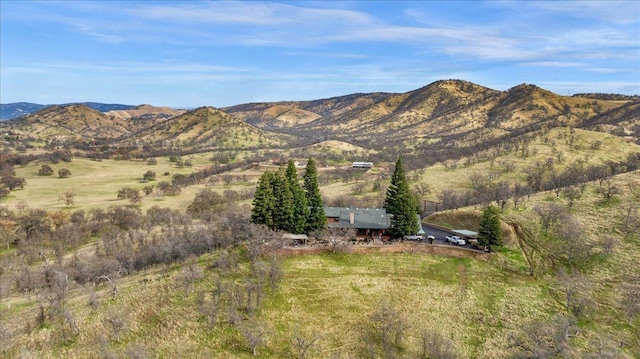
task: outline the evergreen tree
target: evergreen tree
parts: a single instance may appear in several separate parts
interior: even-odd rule
[[[307,220],[310,214],[308,202],[304,190],[300,184],[294,162],[291,159],[288,163],[285,176],[289,184],[289,188],[293,198],[293,218],[289,230],[292,233],[300,234],[305,232],[307,225]]]
[[[275,198],[272,184],[274,177],[274,173],[270,171],[265,171],[260,178],[258,184],[254,198],[251,218],[251,222],[257,224],[265,224],[269,229],[274,229],[274,220]]]
[[[499,210],[495,206],[491,205],[484,209],[483,214],[481,220],[479,224],[479,230],[478,234],[479,238],[479,243],[482,245],[502,245],[502,233],[500,229],[500,225]]]
[[[325,214],[321,196],[320,193],[315,162],[312,158],[309,158],[304,176],[304,189],[306,194],[306,198],[309,206],[309,216],[307,220],[307,233],[308,233],[318,230],[324,230],[327,225],[327,220]]]
[[[274,227],[279,230],[290,231],[290,227],[293,221],[294,213],[292,192],[289,187],[289,183],[285,177],[284,170],[281,168],[275,175],[272,182],[273,193],[275,198],[274,210],[273,215]]]
[[[394,172],[392,176],[390,185],[387,191],[384,207],[388,213],[392,214],[391,221],[390,235],[396,239],[405,235],[415,235],[419,229],[418,221],[416,216],[417,212],[417,204],[415,198],[411,192],[408,184],[403,166],[401,158],[397,160]]]

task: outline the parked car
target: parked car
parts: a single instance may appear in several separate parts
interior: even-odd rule
[[[452,235],[448,235],[450,236],[446,236],[446,240],[450,243],[460,245],[466,245],[466,241],[458,236]]]
[[[415,240],[419,241],[423,239],[424,237],[421,235],[407,235],[402,238],[405,240]]]

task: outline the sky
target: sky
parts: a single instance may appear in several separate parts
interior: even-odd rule
[[[0,103],[25,102],[52,104],[75,102],[96,102],[193,108],[201,106],[221,107],[252,102],[314,100],[356,93],[383,92],[408,92],[439,80],[460,79],[502,91],[523,83],[533,84],[561,95],[590,92],[640,95],[640,1],[227,1],[28,1],[0,0]]]

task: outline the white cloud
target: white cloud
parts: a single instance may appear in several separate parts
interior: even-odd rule
[[[614,24],[630,24],[640,22],[640,2],[634,0],[618,1],[540,1],[518,2],[515,6],[522,6],[534,10],[539,10],[551,13],[563,14],[567,16],[593,19],[598,22],[605,21]]]

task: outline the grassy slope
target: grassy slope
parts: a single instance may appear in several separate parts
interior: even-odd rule
[[[376,254],[362,255],[338,253],[289,257],[285,261],[285,277],[278,294],[269,297],[259,318],[268,323],[267,346],[260,349],[261,355],[280,358],[290,355],[290,340],[297,331],[320,338],[313,348],[313,357],[356,355],[357,340],[368,315],[382,302],[394,303],[411,325],[407,337],[410,347],[416,348],[416,336],[420,328],[435,329],[452,339],[465,357],[492,354],[491,348],[502,345],[505,334],[524,320],[546,317],[557,306],[546,298],[543,283],[521,275],[505,275],[489,263],[470,260],[411,254]],[[94,312],[87,305],[87,289],[76,288],[67,306],[77,317],[80,334],[73,344],[49,346],[54,327],[39,328],[27,336],[20,337],[18,344],[11,353],[28,352],[42,358],[71,357],[92,358],[99,349],[98,337],[108,333],[101,320],[116,307],[129,319],[129,329],[119,342],[112,342],[108,347],[115,352],[122,351],[133,343],[142,344],[160,357],[250,357],[244,344],[236,331],[224,326],[210,330],[199,314],[194,293],[198,290],[213,291],[213,276],[209,273],[188,296],[173,284],[178,271],[170,271],[169,277],[156,274],[146,275],[152,282],[140,285],[141,275],[128,278],[121,285],[120,293],[115,301],[108,300],[108,289],[102,291],[102,305]],[[35,304],[15,307],[5,314],[9,320],[22,317],[29,318],[35,313]],[[466,272],[466,282],[460,279],[460,272]],[[204,256],[200,262],[209,262]]]
[[[2,200],[3,204],[14,205],[22,200],[34,208],[40,208],[49,210],[65,208],[64,203],[58,200],[58,195],[70,189],[76,193],[75,199],[76,205],[73,209],[104,208],[114,205],[120,205],[129,204],[125,200],[117,200],[117,191],[124,187],[130,187],[138,189],[148,185],[154,185],[161,181],[171,181],[171,175],[178,173],[187,174],[194,172],[192,168],[177,169],[165,158],[158,158],[158,165],[148,165],[144,162],[105,160],[99,162],[75,157],[72,162],[50,165],[54,170],[54,176],[37,176],[41,164],[34,162],[24,167],[16,167],[16,176],[27,178],[27,183],[24,189],[15,191]],[[139,183],[143,175],[148,170],[156,171],[156,180],[148,183]],[[172,197],[167,197],[160,203],[148,198],[142,203],[153,205],[153,201],[167,207],[172,205]],[[72,173],[71,177],[63,179],[57,177],[57,171],[61,168],[67,168]],[[169,172],[170,176],[163,176],[163,172]]]
[[[260,357],[275,358],[294,357],[291,341],[296,333],[308,338],[319,337],[309,352],[315,358],[360,356],[359,339],[363,329],[368,326],[368,317],[383,303],[391,303],[407,321],[406,341],[409,352],[418,352],[420,330],[427,329],[437,331],[454,342],[462,358],[494,358],[507,356],[507,335],[532,320],[544,320],[563,309],[549,294],[549,282],[545,279],[527,277],[523,271],[510,272],[491,262],[408,253],[398,254],[327,254],[303,255],[285,258],[285,276],[278,292],[268,297],[258,317],[266,326],[265,345],[259,348]],[[102,305],[95,311],[87,307],[88,289],[75,288],[66,307],[74,313],[81,333],[70,345],[51,344],[56,327],[36,328],[31,334],[20,336],[8,357],[29,354],[41,358],[91,358],[105,349],[99,338],[110,336],[102,320],[116,309],[128,320],[128,327],[119,341],[107,341],[106,348],[121,355],[134,346],[142,347],[159,358],[200,357],[226,358],[231,357],[252,357],[239,332],[223,324],[211,330],[199,312],[195,292],[214,290],[214,274],[208,272],[189,294],[176,284],[179,266],[164,274],[158,271],[121,280],[118,298],[109,300],[108,288],[101,287]],[[584,348],[594,348],[596,337],[604,335],[619,335],[626,340],[628,329],[612,318],[602,323],[595,321],[582,329],[579,345]],[[32,320],[36,307],[33,303],[2,310],[7,322]],[[632,341],[628,341],[626,358],[640,350]],[[211,261],[211,256],[202,256],[199,261],[203,266]],[[142,284],[143,277],[151,280]]]

